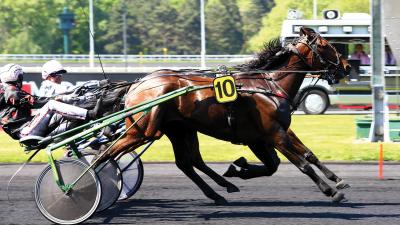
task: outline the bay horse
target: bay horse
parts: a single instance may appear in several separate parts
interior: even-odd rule
[[[234,74],[235,81],[240,88],[240,94],[235,102],[227,104],[221,104],[216,101],[213,88],[203,89],[183,95],[155,107],[137,123],[134,129],[130,129],[124,137],[116,142],[112,148],[102,156],[102,160],[114,157],[125,151],[131,151],[152,140],[159,139],[164,133],[172,143],[176,165],[202,190],[204,194],[218,205],[228,203],[225,199],[214,191],[195,171],[194,167],[211,177],[218,184],[227,188],[228,192],[240,191],[237,187],[209,168],[203,161],[199,151],[198,132],[223,140],[247,145],[260,160],[264,164],[263,171],[258,170],[251,177],[272,175],[277,169],[280,162],[275,151],[275,147],[304,173],[309,176],[326,196],[331,197],[333,201],[338,202],[345,199],[343,194],[331,187],[315,173],[307,159],[306,149],[290,129],[292,103],[308,70],[318,70],[329,71],[321,77],[335,84],[349,72],[349,65],[329,42],[309,28],[302,28],[298,39],[285,46],[277,45],[260,54],[258,58],[247,65],[249,70]],[[180,73],[170,70],[160,70],[148,75],[135,84],[131,86],[126,96],[125,107],[130,107],[186,86],[210,84],[214,79],[195,72],[184,72]],[[125,120],[127,129],[135,120],[139,119],[140,115],[135,115]],[[232,115],[235,119],[233,125],[226,119]],[[254,71],[256,70],[275,70],[270,73]],[[250,173],[252,169],[246,169],[242,173]]]

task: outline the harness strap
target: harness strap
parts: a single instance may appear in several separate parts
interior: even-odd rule
[[[273,92],[269,90],[264,89],[260,87],[256,87],[260,90],[248,89],[237,89],[238,92],[253,94],[257,93],[262,94],[268,97],[269,97],[273,96],[281,99],[285,99],[289,104],[292,112],[296,110],[297,108],[297,107],[290,98],[288,98],[286,94],[279,91],[277,92]]]
[[[239,138],[236,131],[237,131],[237,121],[235,113],[235,102],[230,102],[225,104],[227,104],[227,118],[228,126],[231,128],[232,132],[232,138],[231,143],[234,144],[243,144]]]
[[[287,46],[288,50],[292,52],[301,59],[302,62],[310,68],[312,69],[311,65],[309,65],[306,58],[301,54],[300,53],[297,48],[296,48],[294,44],[288,44]],[[303,41],[302,43],[304,43]]]
[[[128,117],[129,120],[138,132],[138,134],[144,138],[146,138],[145,132],[143,130],[137,123],[139,121],[136,121],[132,118],[134,117],[129,116],[131,117]]]

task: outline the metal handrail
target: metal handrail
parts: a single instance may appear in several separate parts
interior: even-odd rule
[[[134,61],[141,61],[139,60],[148,61],[170,60],[185,61],[199,61],[202,57],[199,55],[156,55],[127,55],[127,56],[120,54],[100,54],[101,59],[107,61],[118,60],[125,61],[123,60]],[[52,59],[65,60],[89,60],[89,55],[85,54],[0,54],[0,60],[48,60]],[[227,60],[247,58],[251,58],[253,55],[206,55],[206,60],[211,61],[216,60]]]

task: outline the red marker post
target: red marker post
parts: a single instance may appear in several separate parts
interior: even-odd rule
[[[379,164],[378,179],[382,180],[384,179],[383,170],[383,162],[384,158],[383,149],[383,145],[384,144],[380,143],[379,148]]]

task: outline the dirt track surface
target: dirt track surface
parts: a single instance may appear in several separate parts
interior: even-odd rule
[[[145,164],[145,177],[141,188],[137,194],[127,201],[118,203],[104,212],[96,214],[85,223],[90,224],[190,224],[222,225],[233,224],[253,225],[262,224],[325,224],[334,225],[350,224],[355,225],[400,224],[400,165],[385,165],[385,180],[381,181],[377,179],[377,165],[344,165],[334,164],[327,166],[344,178],[352,187],[344,191],[349,201],[338,205],[334,204],[318,190],[312,181],[291,164],[282,164],[277,173],[270,177],[259,178],[245,181],[240,179],[228,179],[240,188],[241,192],[228,194],[223,188],[218,186],[209,179],[205,179],[213,188],[230,202],[230,206],[214,206],[211,200],[207,199],[195,185],[178,170],[174,164]],[[33,187],[36,177],[45,165],[31,165],[24,169],[18,176],[11,186],[9,194],[11,202],[7,201],[6,187],[9,178],[19,165],[0,165],[0,224],[51,224],[38,212],[33,199]],[[210,164],[218,173],[222,174],[228,165],[224,164]]]

